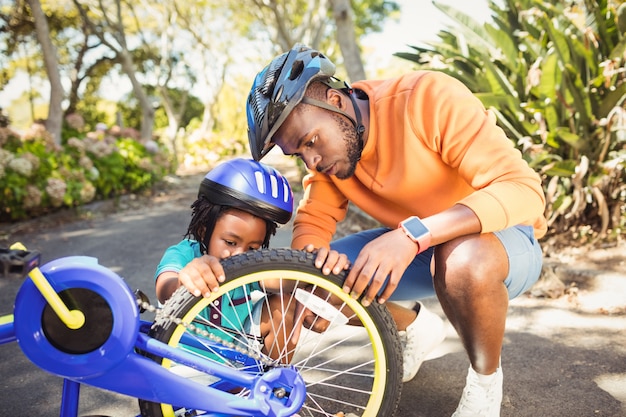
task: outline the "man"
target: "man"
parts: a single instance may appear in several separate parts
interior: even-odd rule
[[[335,260],[326,258],[329,247],[347,255],[352,265],[343,288],[364,304],[400,300],[416,300],[436,293],[444,312],[461,339],[470,361],[465,389],[453,417],[474,416],[499,416],[502,397],[502,374],[500,359],[509,300],[527,290],[539,277],[543,255],[537,240],[546,233],[545,200],[539,176],[531,169],[477,98],[457,80],[438,72],[418,71],[393,79],[356,82],[352,88],[333,77],[335,67],[322,53],[298,44],[292,50],[275,58],[255,79],[248,100],[249,142],[254,159],[260,160],[275,144],[286,154],[301,157],[310,172],[303,181],[305,192],[294,221],[292,246],[297,249],[312,245],[319,250],[318,262],[333,267]],[[425,356],[444,338],[440,319],[419,304],[412,310],[388,303],[404,342],[404,381],[414,377]],[[363,231],[331,243],[338,222],[344,218],[350,201],[387,227]]]

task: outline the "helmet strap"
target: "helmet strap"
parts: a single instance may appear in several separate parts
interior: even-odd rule
[[[350,87],[346,92],[345,88],[339,89],[345,92],[350,99],[355,112],[356,120],[342,110],[325,102],[305,96],[300,100],[304,103],[319,107],[342,115],[348,118],[353,125],[357,134],[362,149],[363,146],[363,135],[365,128],[362,122],[361,113],[354,97],[354,92]],[[345,85],[347,84],[341,82]]]
[[[358,160],[362,159],[361,158],[361,154],[363,150],[364,146],[363,135],[365,128],[362,122],[360,110],[358,106],[354,97],[354,91],[350,89],[349,97],[353,105],[356,117],[356,123],[352,122],[355,126],[355,131],[356,131],[359,144],[359,155]]]

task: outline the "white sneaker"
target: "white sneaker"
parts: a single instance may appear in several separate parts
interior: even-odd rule
[[[420,309],[416,319],[409,325],[405,331],[399,331],[400,338],[403,348],[403,382],[408,382],[414,378],[427,355],[445,339],[445,328],[443,320],[437,315],[427,310],[420,301]]]
[[[470,366],[463,394],[457,409],[451,417],[499,417],[503,393],[503,374],[500,366],[498,367],[494,379],[487,385],[481,384],[478,374]]]

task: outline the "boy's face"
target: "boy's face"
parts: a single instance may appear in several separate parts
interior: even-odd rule
[[[229,209],[222,213],[215,225],[214,230],[208,245],[208,255],[214,256],[221,259],[250,250],[261,249],[266,233],[266,222],[262,219],[242,210],[234,209]]]

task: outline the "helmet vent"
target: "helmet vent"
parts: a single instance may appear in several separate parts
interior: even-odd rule
[[[271,193],[273,198],[277,198],[278,196],[278,185],[277,180],[275,176],[270,176],[271,188]]]
[[[293,64],[289,76],[289,80],[293,81],[294,80],[298,78],[302,73],[304,68],[304,64],[302,60],[296,60]]]
[[[278,74],[282,68],[285,62],[286,58],[286,54],[284,54],[284,59],[278,59],[271,63],[266,72],[264,80],[261,87],[263,93],[265,97],[270,97],[274,89],[276,82]]]
[[[257,89],[253,93],[250,97],[249,102],[252,108],[252,114],[255,121],[255,125],[260,126],[262,122],[262,117],[263,115],[261,107],[261,103],[263,102],[263,96],[262,92]]]
[[[257,187],[258,191],[262,194],[266,194],[265,188],[265,184],[263,176],[263,173],[259,171],[255,171],[255,174],[254,172]]]
[[[275,123],[277,119],[281,116],[284,109],[288,103],[288,98],[283,100],[275,101],[270,101],[267,105],[267,113],[268,127],[272,127]]]

